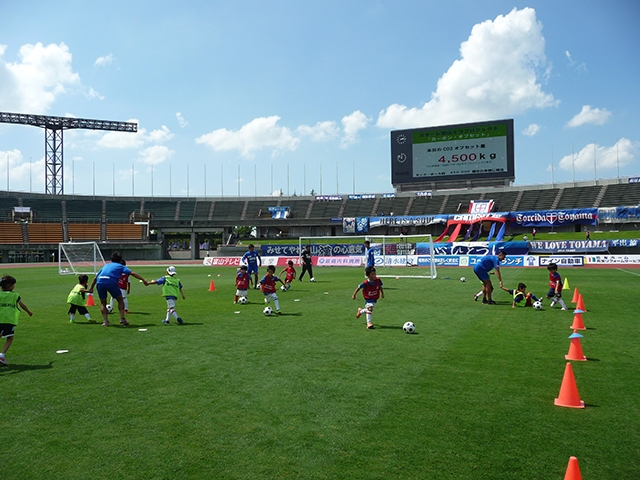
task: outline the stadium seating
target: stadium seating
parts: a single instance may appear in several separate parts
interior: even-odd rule
[[[22,234],[21,225],[16,223],[0,222],[0,244],[23,244],[23,239]]]
[[[623,206],[640,205],[640,184],[636,183],[632,184],[626,183],[621,183],[619,184],[612,184],[608,185],[601,202],[600,203],[599,207],[612,207]]]
[[[94,224],[70,223],[68,226],[68,231],[69,241],[100,241],[101,237],[101,224]]]
[[[106,200],[106,219],[108,223],[121,223],[130,221],[131,213],[135,212],[140,213],[141,207],[141,200],[126,200]]]
[[[30,223],[28,226],[29,243],[34,244],[40,243],[43,244],[59,243],[63,241],[62,225],[59,223]]]
[[[107,224],[106,236],[107,236],[106,240],[110,241],[119,240],[129,240],[133,241],[135,240],[140,241],[144,239],[144,231],[143,229],[144,225],[128,224]]]
[[[102,201],[90,199],[76,200],[65,200],[66,210],[66,218],[69,223],[76,222],[100,222],[102,215]]]

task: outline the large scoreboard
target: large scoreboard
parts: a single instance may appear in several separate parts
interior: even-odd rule
[[[504,184],[515,179],[514,168],[514,148],[513,119],[443,126],[391,131],[392,183],[394,187],[403,189],[433,187],[440,185],[453,186],[474,181],[480,184]]]

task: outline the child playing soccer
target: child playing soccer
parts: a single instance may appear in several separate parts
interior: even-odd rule
[[[254,288],[257,289],[259,288],[258,283],[258,268],[262,265],[261,258],[260,254],[255,250],[255,246],[251,243],[248,247],[248,251],[244,254],[241,260],[242,264],[247,265],[248,269],[248,273],[251,277],[252,273],[254,276]]]
[[[70,323],[74,323],[76,310],[80,314],[85,316],[85,317],[89,323],[95,323],[95,321],[91,319],[90,315],[85,305],[85,294],[89,293],[88,284],[88,275],[82,274],[78,276],[78,283],[70,292],[67,299],[67,303],[70,305],[68,313],[70,316]]]
[[[513,296],[512,308],[519,306],[528,307],[532,306],[534,302],[540,299],[530,292],[526,292],[526,285],[520,281],[516,290],[508,289],[504,287],[499,287],[503,290],[507,292]]]
[[[377,277],[375,267],[369,266],[365,269],[365,272],[367,279],[359,285],[353,294],[351,299],[356,300],[356,295],[361,289],[363,292],[363,296],[365,300],[365,308],[359,308],[356,314],[356,318],[360,318],[363,313],[366,314],[367,329],[373,329],[374,327],[372,320],[372,313],[378,299],[384,297],[383,282]]]
[[[250,277],[247,271],[247,265],[242,265],[238,271],[236,276],[235,285],[237,289],[234,299],[234,304],[237,304],[240,297],[247,298],[248,294],[248,290],[250,282]]]
[[[563,300],[561,295],[563,287],[562,280],[560,275],[557,270],[557,264],[553,263],[550,263],[547,268],[549,271],[549,290],[546,296],[549,299],[553,299],[549,307],[553,307],[556,303],[560,303],[561,307],[561,310],[567,310],[567,307]]]
[[[286,275],[284,282],[284,291],[286,291],[290,288],[293,281],[296,277],[296,271],[293,265],[293,261],[289,260],[286,267],[279,274],[281,277],[284,272]]]
[[[267,268],[267,272],[265,276],[260,280],[261,289],[264,295],[265,299],[265,303],[269,304],[271,300],[273,300],[276,308],[276,313],[280,315],[280,307],[278,299],[276,292],[276,282],[280,282],[284,285],[283,281],[275,275],[275,266],[269,265]]]
[[[120,277],[118,281],[118,286],[121,292],[124,305],[125,313],[128,313],[128,295],[130,292],[130,285],[129,274],[123,272]],[[110,305],[113,312],[116,301],[112,295]],[[126,260],[122,260],[122,265],[126,266]]]
[[[7,339],[0,355],[0,364],[7,364],[5,357],[6,353],[13,342],[14,332],[19,320],[20,313],[20,309],[24,310],[29,316],[34,315],[22,301],[20,295],[13,291],[17,280],[11,276],[3,276],[0,280],[0,337]]]
[[[162,294],[165,298],[167,303],[167,309],[166,318],[161,322],[166,325],[169,325],[170,321],[170,317],[174,317],[179,324],[183,324],[184,323],[182,318],[178,316],[175,307],[179,292],[183,300],[185,300],[185,296],[183,292],[183,286],[180,280],[176,275],[177,273],[174,266],[170,266],[166,270],[167,275],[151,281],[148,284],[156,284],[162,286]]]

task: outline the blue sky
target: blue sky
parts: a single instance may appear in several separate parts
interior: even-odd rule
[[[639,31],[640,5],[636,0],[584,0],[515,2],[493,1],[270,1],[188,1],[178,5],[169,1],[41,2],[0,2],[0,111],[138,122],[138,134],[69,130],[64,133],[65,193],[128,196],[204,196],[269,195],[274,192],[335,194],[391,192],[389,130],[511,118],[515,125],[516,184],[524,185],[640,175]],[[44,132],[40,128],[0,124],[0,189],[44,192]]]

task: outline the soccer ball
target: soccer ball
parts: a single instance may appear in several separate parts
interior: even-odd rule
[[[113,311],[113,307],[109,304],[110,305],[106,305],[106,310],[108,314],[111,314]]]
[[[410,322],[406,322],[403,326],[404,333],[411,334],[415,332],[415,327],[414,323]]]
[[[288,288],[284,285],[283,285],[280,287],[281,291],[285,292],[287,289]]]
[[[239,303],[242,304],[246,304],[248,301],[247,297],[241,296],[238,300]]]
[[[312,277],[310,280],[310,282],[316,282],[315,277]]]
[[[270,306],[266,306],[263,311],[264,315],[267,316],[271,316],[273,312],[273,310]]]
[[[532,306],[533,306],[533,308],[537,310],[541,310],[542,308],[542,302],[538,301],[535,301]]]
[[[466,278],[465,277],[461,277],[460,280],[462,282],[466,282]]]

